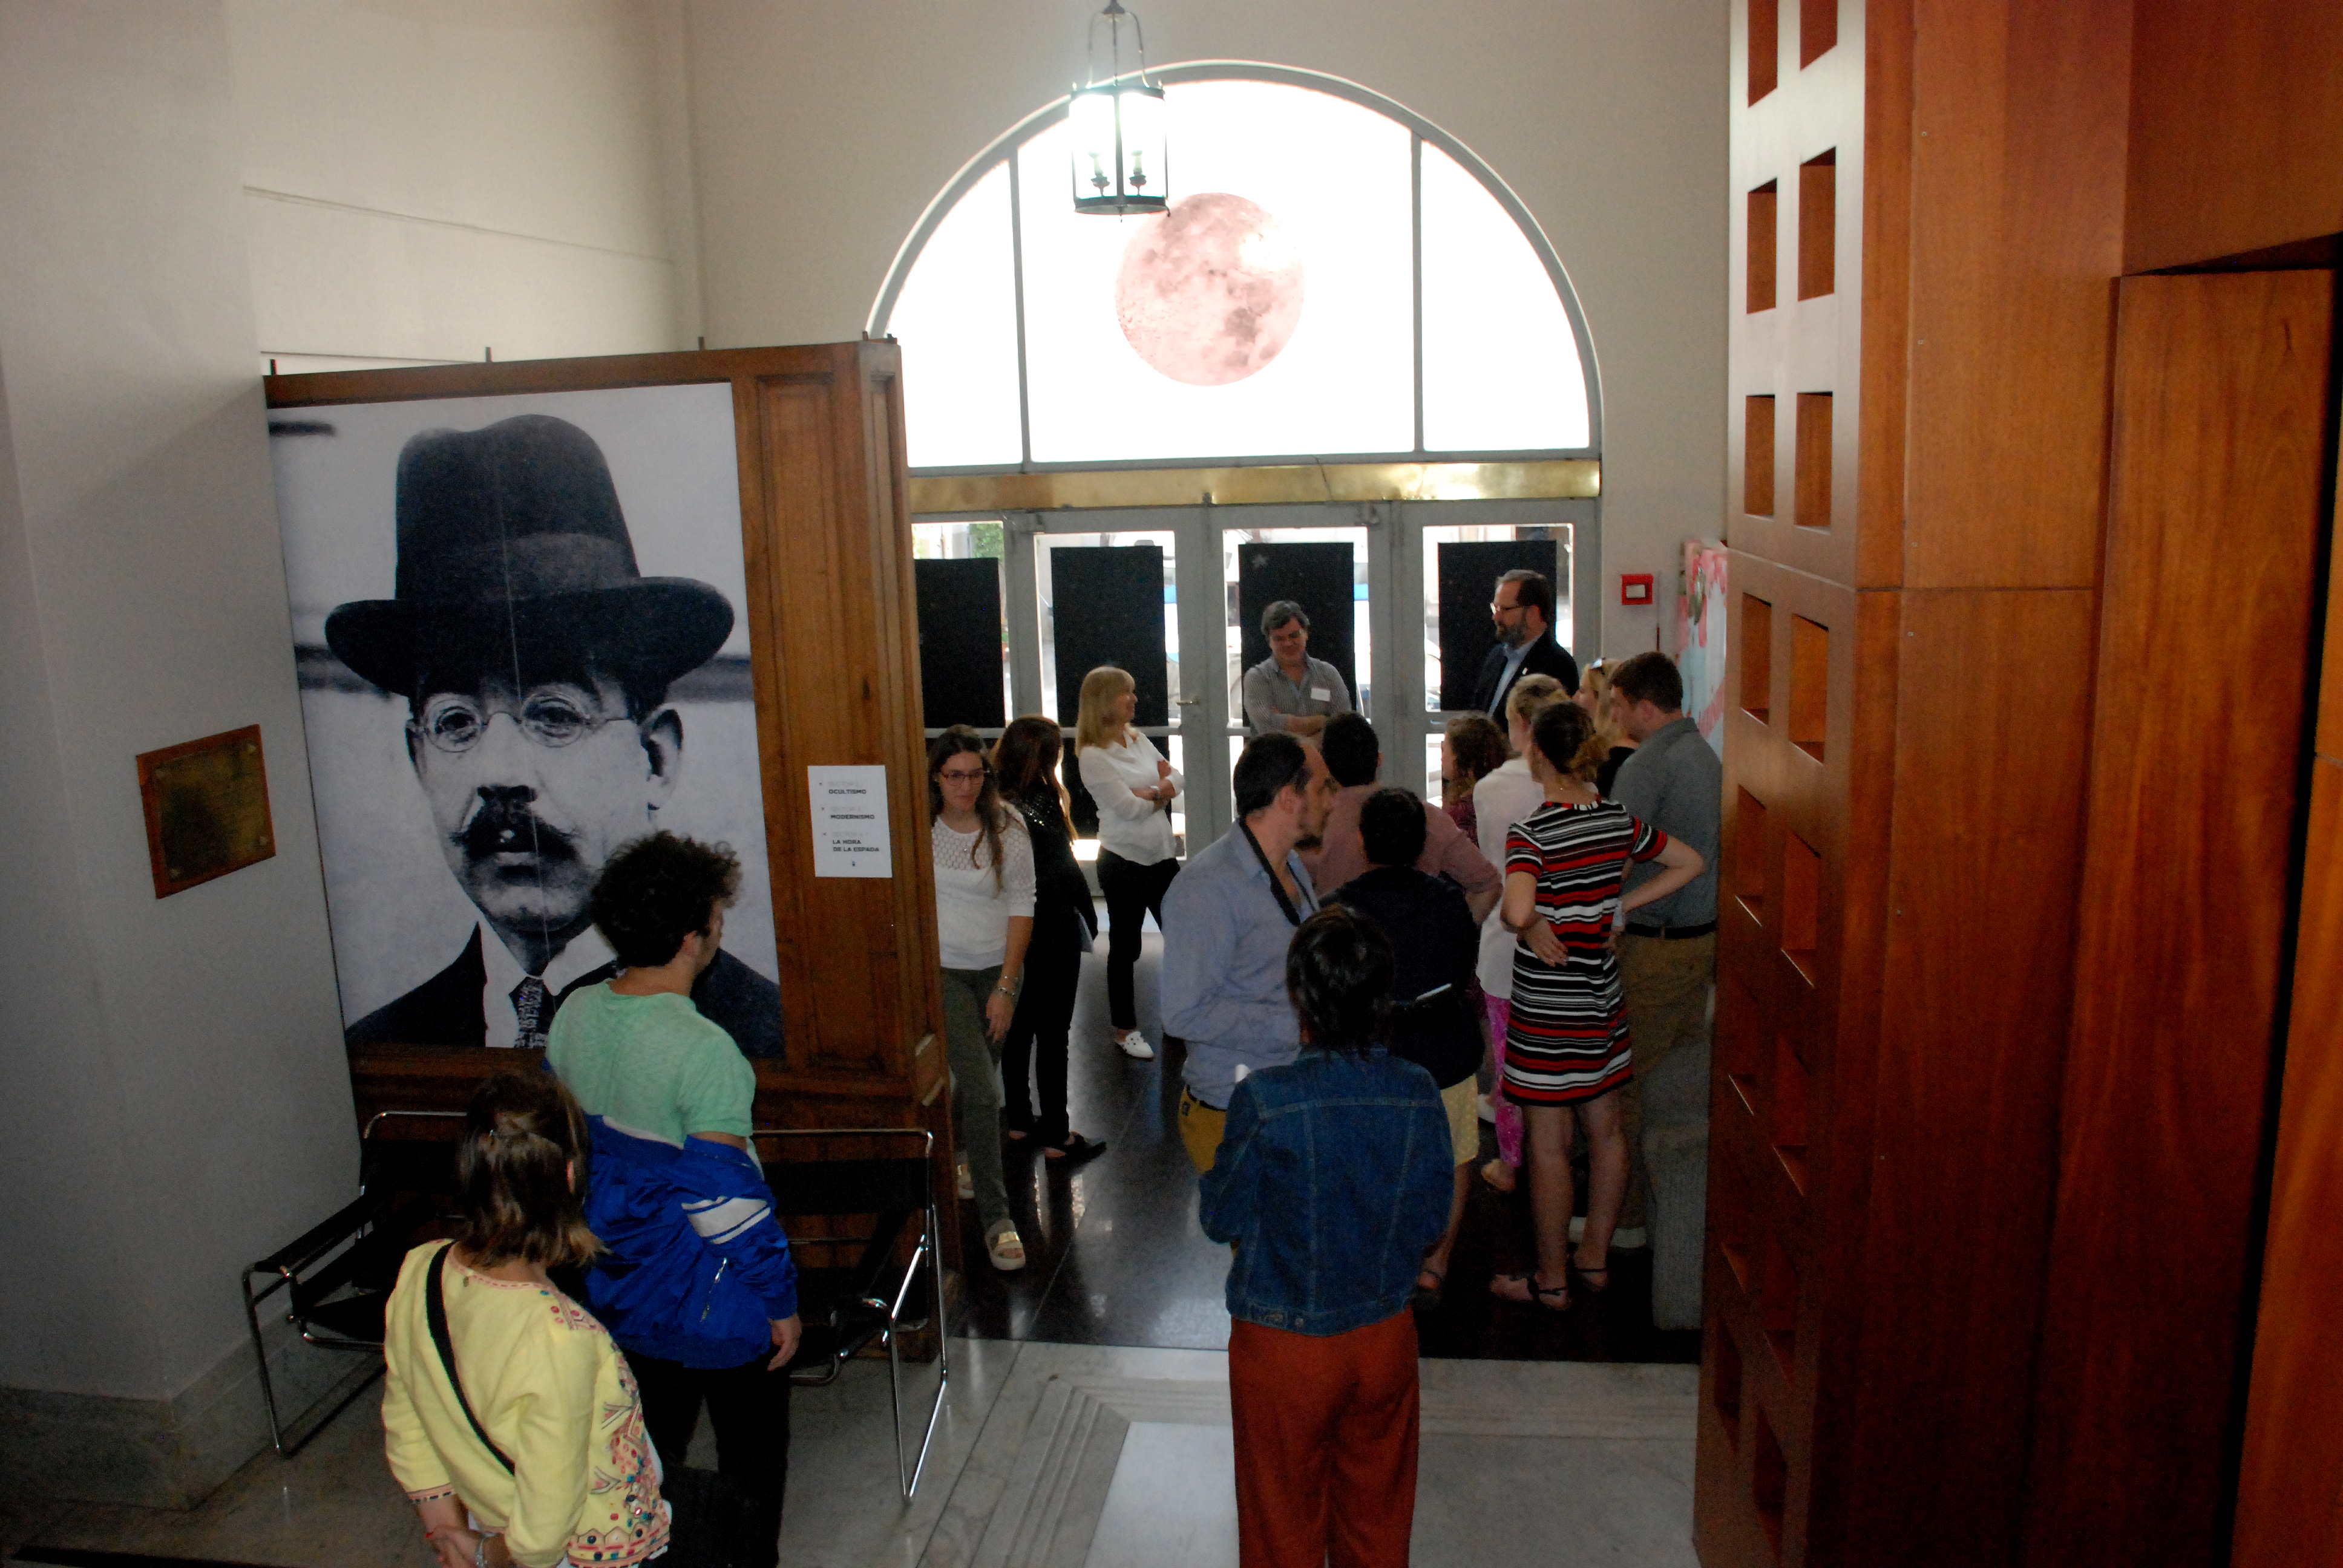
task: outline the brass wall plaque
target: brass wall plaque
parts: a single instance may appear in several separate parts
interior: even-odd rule
[[[275,849],[259,727],[251,726],[136,757],[156,898],[166,897],[274,856]]]

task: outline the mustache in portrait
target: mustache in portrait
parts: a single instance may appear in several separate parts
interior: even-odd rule
[[[471,860],[484,860],[501,854],[535,853],[547,862],[577,859],[573,837],[537,818],[526,795],[485,795],[480,808],[461,829],[450,836]]]

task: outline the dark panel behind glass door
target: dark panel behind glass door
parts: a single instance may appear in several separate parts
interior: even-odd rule
[[[990,558],[926,558],[914,561],[924,727],[934,729],[962,723],[981,729],[1003,727],[1007,721],[1001,677],[1002,624],[1000,562]]]
[[[1050,550],[1059,718],[1070,729],[1077,720],[1081,683],[1091,668],[1110,663],[1131,674],[1138,698],[1136,721],[1141,727],[1162,727],[1170,723],[1166,659],[1163,551],[1157,544],[1120,547],[1056,547]]]
[[[1271,656],[1267,639],[1260,628],[1261,613],[1272,603],[1284,598],[1301,604],[1310,622],[1308,655],[1333,665],[1341,674],[1356,708],[1360,702],[1354,659],[1354,571],[1353,545],[1346,543],[1246,543],[1239,546],[1239,619],[1242,629],[1242,668],[1248,669]],[[1242,721],[1241,706],[1232,717]]]
[[[1568,584],[1559,572],[1560,556],[1557,542],[1552,538],[1438,544],[1441,669],[1440,709],[1447,711],[1469,710],[1481,668],[1495,641],[1489,607],[1497,580],[1506,570],[1527,569],[1541,572],[1554,588],[1558,601],[1568,594]]]

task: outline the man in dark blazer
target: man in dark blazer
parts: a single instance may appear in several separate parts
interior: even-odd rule
[[[616,972],[611,950],[590,922],[589,896],[603,866],[620,846],[652,830],[679,779],[684,739],[681,717],[667,700],[669,683],[714,657],[733,626],[732,607],[710,584],[640,575],[606,459],[587,433],[559,418],[527,414],[473,431],[431,430],[412,437],[399,456],[396,507],[397,555],[394,598],[341,604],[326,620],[327,642],[348,668],[408,705],[405,746],[448,869],[478,911],[478,923],[451,963],[420,985],[348,1027],[347,1042],[540,1048],[566,996]],[[750,1057],[779,1057],[783,1033],[779,988],[729,953],[720,953],[692,990],[693,1001]]]
[[[1506,721],[1503,704],[1523,673],[1544,674],[1558,679],[1567,693],[1578,690],[1579,672],[1572,654],[1558,644],[1552,632],[1554,597],[1552,586],[1543,574],[1526,568],[1506,571],[1497,581],[1491,607],[1496,642],[1485,658],[1475,687],[1473,707],[1491,715],[1502,729]]]

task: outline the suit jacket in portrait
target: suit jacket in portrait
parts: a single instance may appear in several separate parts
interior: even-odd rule
[[[1501,645],[1491,648],[1476,683],[1473,709],[1486,713],[1494,712],[1521,674],[1535,673],[1551,676],[1562,683],[1565,692],[1576,692],[1581,677],[1572,654],[1560,647],[1550,628],[1531,645],[1513,679],[1506,678],[1506,648]]]
[[[482,996],[487,976],[478,926],[462,952],[444,970],[347,1029],[345,1043],[479,1047],[487,1043]],[[704,1016],[728,1031],[746,1058],[779,1060],[783,1053],[783,1022],[779,987],[721,950],[695,984],[690,996]],[[543,1023],[547,1030],[566,997],[581,988],[612,977],[618,966],[606,963],[580,976],[555,996]]]

